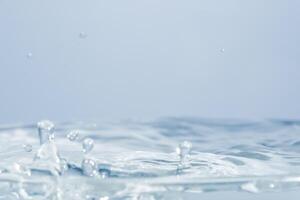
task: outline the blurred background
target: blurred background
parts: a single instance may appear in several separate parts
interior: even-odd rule
[[[233,0],[222,1],[218,0],[190,0],[186,1],[176,0],[114,0],[110,1],[98,0],[53,0],[49,1],[31,0],[22,1],[12,0],[0,0],[0,123],[34,122],[43,119],[58,121],[107,119],[146,118],[154,118],[164,116],[194,116],[212,118],[299,118],[300,110],[300,96],[299,92],[300,80],[300,1],[292,0],[249,0],[245,1]]]

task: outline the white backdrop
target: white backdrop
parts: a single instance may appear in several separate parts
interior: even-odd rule
[[[208,0],[204,1],[194,0],[183,1],[177,0],[126,0],[105,1],[101,0],[53,0],[49,1],[31,0],[22,1],[12,0],[0,0],[0,123],[32,122],[46,118],[59,121],[111,118],[117,119],[132,118],[155,118],[161,116],[189,116],[229,118],[299,118],[300,110],[300,25],[300,1],[286,0],[253,0],[241,1],[235,0],[220,1]],[[79,36],[81,32],[86,33],[85,39]]]

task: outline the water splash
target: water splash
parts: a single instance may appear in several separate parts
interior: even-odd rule
[[[0,155],[0,198],[11,199],[98,199],[104,198],[115,199],[174,199],[174,195],[179,197],[185,193],[196,192],[200,194],[211,191],[243,191],[255,193],[278,191],[300,188],[300,159],[298,134],[300,130],[300,121],[267,121],[263,122],[243,121],[225,121],[173,118],[146,123],[133,123],[96,126],[100,129],[82,124],[62,124],[55,128],[53,123],[49,121],[38,122],[38,137],[34,137],[35,130],[29,126],[6,128],[0,129],[0,150],[5,153]]]

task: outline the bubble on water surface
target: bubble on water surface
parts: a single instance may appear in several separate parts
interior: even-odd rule
[[[49,141],[52,141],[54,138],[54,125],[51,121],[47,120],[43,120],[43,121],[38,122],[38,124],[37,124],[39,136],[40,142],[41,145]]]
[[[84,175],[89,176],[97,176],[98,174],[98,169],[97,164],[93,159],[85,158],[82,162],[82,163],[81,167]]]
[[[27,152],[31,152],[32,150],[32,145],[28,144],[24,144],[23,147],[23,149]]]
[[[88,153],[89,152],[93,149],[94,145],[94,143],[93,139],[89,138],[85,138],[82,143],[82,148],[84,153]]]
[[[71,141],[75,141],[79,139],[79,131],[77,130],[72,130],[67,136],[67,138]]]

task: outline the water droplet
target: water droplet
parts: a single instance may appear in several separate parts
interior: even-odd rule
[[[79,139],[79,131],[77,130],[72,130],[67,136],[67,138],[71,141],[75,141]]]
[[[32,145],[28,144],[24,144],[23,147],[23,149],[27,152],[31,152],[32,150]]]
[[[225,51],[224,47],[223,49],[222,47],[220,50],[221,53],[224,53]]]
[[[28,59],[31,59],[33,56],[32,52],[28,52],[26,56]]]
[[[89,138],[85,138],[82,143],[83,152],[86,153],[90,152],[93,148],[94,147],[94,143],[93,139]]]
[[[87,159],[87,158],[82,161],[82,166],[83,174],[87,176],[97,176],[98,174],[98,170],[96,169],[98,169],[97,165],[95,161],[91,159]]]
[[[87,33],[83,32],[81,32],[80,31],[79,36],[81,39],[85,39],[87,37]]]
[[[39,136],[40,142],[41,145],[49,141],[52,141],[54,138],[54,125],[51,121],[46,120],[38,122],[38,124],[37,124]]]

